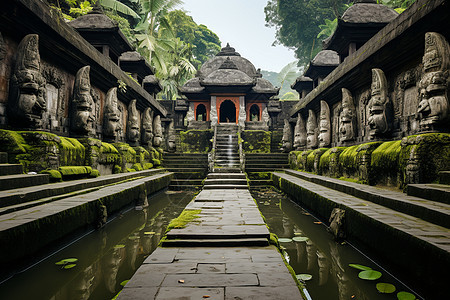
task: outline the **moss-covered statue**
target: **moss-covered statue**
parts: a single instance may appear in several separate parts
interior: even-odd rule
[[[46,79],[41,75],[40,64],[40,58],[38,45],[39,39],[38,35],[34,34],[29,34],[22,39],[18,46],[16,62],[13,74],[10,81],[10,85],[9,104],[8,108],[9,112],[9,121],[13,126],[26,129],[43,129],[42,119],[42,115],[46,108]]]
[[[374,139],[385,136],[390,133],[392,122],[393,117],[392,104],[388,96],[388,90],[387,81],[383,71],[375,68],[372,72],[371,97],[368,103],[369,115],[368,119],[369,131],[370,139]]]
[[[306,145],[306,132],[305,123],[303,118],[300,113],[299,113],[297,117],[296,125],[294,129],[294,144],[293,146],[295,150],[299,150]]]
[[[93,133],[93,125],[95,120],[92,113],[94,104],[91,94],[91,88],[89,72],[90,72],[90,66],[85,66],[78,71],[76,75],[74,86],[72,104],[70,112],[71,113],[70,126],[70,132],[72,136],[79,137],[90,137]]]
[[[139,113],[136,107],[136,99],[134,99],[129,103],[128,107],[127,126],[126,134],[127,140],[130,144],[130,145],[135,146],[138,144],[140,136],[140,118]]]
[[[330,112],[329,107],[326,101],[322,100],[321,101],[320,103],[321,107],[319,123],[319,133],[318,137],[319,143],[319,147],[326,147],[330,146],[331,142],[331,131]]]
[[[153,121],[153,132],[154,136],[153,141],[153,146],[157,147],[161,147],[162,145],[163,138],[163,134],[161,120],[160,115],[156,115]]]
[[[151,147],[153,143],[153,113],[152,109],[148,107],[144,111],[142,119],[141,144],[145,146]]]
[[[109,90],[107,94],[104,108],[103,129],[103,139],[108,142],[117,142],[118,138],[118,132],[122,130],[121,126],[120,117],[120,112],[118,108],[117,88],[115,87]]]
[[[420,100],[417,111],[417,116],[419,120],[420,131],[436,131],[441,129],[442,125],[446,125],[448,131],[448,123],[450,115],[449,110],[449,87],[450,83],[449,79],[450,65],[450,48],[448,43],[442,35],[434,32],[428,32],[425,36],[425,53],[423,57],[423,76],[419,82]]]
[[[282,141],[282,145],[281,150],[284,152],[290,152],[292,149],[292,131],[291,126],[288,119],[285,119],[284,122],[283,132]]]
[[[318,143],[317,134],[317,122],[315,113],[311,110],[310,109],[308,113],[309,113],[306,126],[307,138],[307,147],[308,149],[317,148]]]
[[[348,89],[342,88],[342,107],[339,116],[339,122],[338,120],[339,128],[339,138],[340,142],[344,142],[351,141],[355,139],[356,131],[356,111],[352,96]]]
[[[176,134],[174,126],[174,122],[172,119],[169,124],[168,131],[168,151],[171,152],[175,152],[176,150]]]

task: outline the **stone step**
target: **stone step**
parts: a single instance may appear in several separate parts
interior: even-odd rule
[[[0,207],[4,207],[16,205],[27,202],[50,197],[54,197],[83,190],[116,183],[118,182],[127,180],[144,176],[150,176],[162,173],[166,170],[163,169],[152,169],[143,171],[106,175],[95,178],[75,180],[67,182],[62,182],[49,184],[45,184],[13,189],[4,191],[0,191]],[[30,176],[38,176],[36,175],[27,175]]]
[[[161,246],[164,247],[236,247],[245,247],[264,246],[268,246],[268,242],[267,238],[242,238],[240,239],[181,239],[173,240],[167,239],[162,241]]]
[[[238,189],[248,189],[248,186],[246,185],[229,185],[221,184],[218,184],[214,185],[205,185],[204,184],[203,189]]]
[[[163,167],[168,168],[197,168],[202,167],[207,168],[207,164],[202,164],[190,162],[186,162],[183,164],[179,164],[175,162],[171,162],[167,163],[168,162],[163,162],[162,165]]]
[[[168,171],[177,173],[194,172],[203,172],[207,171],[208,168],[206,167],[199,167],[198,165],[196,166],[191,168],[187,167],[175,167],[169,166],[164,168],[168,170]]]
[[[197,158],[207,158],[207,154],[197,153],[164,153],[163,156],[165,158],[176,158],[180,157]]]
[[[8,162],[8,156],[7,152],[0,152],[0,164],[7,164]]]
[[[273,169],[274,168],[280,168],[278,169],[284,168],[288,168],[289,166],[289,164],[271,163],[254,163],[248,164],[246,160],[246,166],[248,166],[250,168],[258,168],[262,169],[267,168]]]
[[[203,184],[203,179],[172,179],[170,183],[170,185],[189,185],[202,186]]]
[[[182,157],[178,157],[176,158],[167,158],[163,160],[163,163],[177,163],[181,164],[186,163],[206,163],[208,162],[208,158],[207,157],[197,158]]]
[[[184,190],[192,191],[196,191],[201,190],[203,186],[201,185],[170,185],[168,186],[169,190],[178,191],[186,191]]]
[[[174,173],[174,178],[177,179],[201,179],[203,180],[206,176],[205,172],[176,172],[178,173]]]
[[[239,165],[240,164],[240,160],[238,159],[216,159],[215,162],[217,164],[235,164]]]
[[[9,175],[23,174],[23,166],[20,164],[0,164],[0,176]]]
[[[346,194],[377,204],[396,211],[402,213],[442,226],[446,228],[450,228],[450,204],[442,203],[407,195],[401,192],[394,191],[337,179],[293,170],[285,170],[286,174],[297,177]]]
[[[205,186],[208,185],[245,185],[246,187],[247,183],[247,181],[246,179],[242,179],[224,178],[215,178],[213,179],[209,178],[204,181]]]
[[[249,180],[249,185],[252,186],[265,186],[272,185],[272,180]]]
[[[207,175],[207,179],[222,179],[220,178],[229,179],[246,179],[246,175],[243,173],[210,173]]]
[[[214,168],[214,172],[212,173],[242,173],[240,169],[241,168],[235,167],[222,167],[218,168]]]
[[[286,161],[288,158],[288,154],[286,153],[247,153],[246,156],[247,157],[251,159],[254,158],[286,158]]]
[[[238,164],[232,164],[226,163],[222,163],[220,164],[215,164],[214,167],[217,168],[238,168],[241,166]]]
[[[276,165],[287,165],[288,163],[288,161],[287,160],[279,159],[248,159],[246,156],[245,162],[246,160],[246,165],[252,166],[255,165],[267,164]]]
[[[408,184],[406,189],[407,195],[421,198],[433,201],[445,203],[450,205],[450,185],[442,184]]]
[[[49,174],[18,174],[16,175],[6,175],[0,177],[0,191],[10,190],[15,189],[28,187],[33,186],[37,186],[49,183]]]
[[[245,166],[245,172],[249,173],[256,172],[271,172],[280,170],[284,170],[285,168],[270,167],[258,168],[254,168]]]

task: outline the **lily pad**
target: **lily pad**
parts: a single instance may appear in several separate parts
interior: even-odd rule
[[[400,291],[402,292],[397,293],[397,296],[398,300],[414,300],[416,299],[415,295],[408,292]]]
[[[292,240],[296,242],[304,242],[308,240],[309,239],[308,237],[298,236],[297,237],[293,237]]]
[[[76,258],[67,258],[69,259],[64,259],[59,261],[54,264],[59,265],[65,265],[69,263],[73,263],[78,261],[78,259]]]
[[[371,270],[372,268],[362,265],[356,264],[349,264],[350,268],[351,267],[362,271]]]
[[[364,270],[366,271],[361,271],[358,275],[359,278],[366,280],[375,280],[379,279],[382,275],[382,273],[378,271],[372,270]]]
[[[394,285],[387,283],[377,283],[376,286],[377,290],[381,293],[391,293],[395,292],[396,288]]]
[[[298,280],[307,281],[312,279],[312,275],[308,274],[297,274],[296,276]]]
[[[281,243],[288,243],[292,242],[292,239],[288,238],[280,238],[277,240]]]
[[[68,264],[63,267],[65,269],[70,269],[76,266],[76,264]]]
[[[120,249],[125,247],[125,245],[121,244],[117,244],[119,245],[116,245],[112,248],[116,249]]]

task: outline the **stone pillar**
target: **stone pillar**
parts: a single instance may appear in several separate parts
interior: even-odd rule
[[[239,108],[238,125],[241,126],[243,128],[245,128],[246,115],[245,104],[245,98],[244,96],[240,96],[239,99]]]
[[[217,100],[216,96],[211,96],[211,102],[210,115],[211,125],[214,126],[218,123],[217,106]]]

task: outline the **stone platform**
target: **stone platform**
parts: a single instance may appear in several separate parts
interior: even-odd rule
[[[185,210],[200,211],[197,218],[190,222],[183,228],[175,228],[170,230],[159,248],[147,258],[119,295],[118,299],[285,299],[303,299],[296,282],[288,270],[277,248],[268,244],[269,231],[248,189],[239,189],[208,189],[201,191]]]

